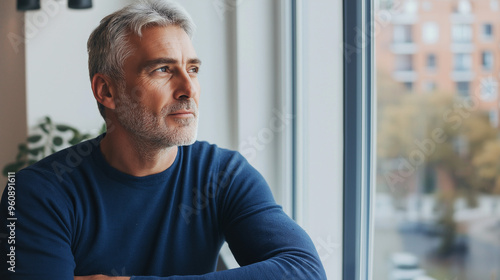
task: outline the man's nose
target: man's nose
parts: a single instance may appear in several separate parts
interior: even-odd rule
[[[185,71],[181,71],[177,76],[176,82],[176,86],[174,94],[174,98],[177,99],[188,99],[192,97],[195,93],[196,89],[194,86],[192,79],[189,74]]]

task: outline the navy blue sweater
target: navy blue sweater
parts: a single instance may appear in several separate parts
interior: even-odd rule
[[[239,153],[219,148],[204,142],[197,142],[190,146],[180,147],[173,165],[161,173],[143,177],[135,177],[116,170],[105,161],[99,147],[100,137],[56,153],[15,174],[15,182],[3,193],[0,210],[0,279],[73,280],[74,276],[101,274],[113,276],[132,276],[132,280],[171,279],[288,279],[327,279],[314,246],[307,234],[283,212],[275,202],[266,181]],[[220,248],[225,239],[241,268],[214,273]],[[9,209],[9,189],[11,202],[15,198],[15,207]]]

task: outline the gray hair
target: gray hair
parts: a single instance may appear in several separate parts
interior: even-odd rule
[[[134,34],[140,37],[142,36],[142,29],[147,27],[176,25],[183,29],[191,39],[195,29],[193,20],[183,7],[173,1],[167,0],[143,0],[129,5],[107,16],[101,20],[100,24],[92,33],[89,38],[87,44],[89,72],[91,81],[95,74],[100,73],[105,74],[119,83],[123,85],[124,79],[123,63],[126,59],[133,51],[128,43],[127,38],[129,35]],[[104,118],[104,106],[98,102],[98,107],[101,114]]]

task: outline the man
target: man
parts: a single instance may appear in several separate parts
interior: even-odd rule
[[[239,153],[226,150],[204,142],[196,142],[200,88],[197,76],[201,64],[191,42],[193,24],[188,14],[174,3],[166,1],[147,1],[133,4],[106,17],[91,35],[88,42],[89,66],[92,89],[108,128],[105,134],[52,155],[16,174],[14,188],[6,189],[1,203],[0,220],[5,223],[0,232],[5,237],[1,244],[0,279],[118,280],[184,279],[327,279],[313,244],[305,232],[288,217],[275,202],[265,181]],[[241,268],[214,273],[220,247],[226,240]],[[11,208],[9,197],[15,196],[15,208]]]

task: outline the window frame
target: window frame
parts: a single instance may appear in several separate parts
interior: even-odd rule
[[[373,137],[374,119],[371,114],[374,110],[374,103],[373,54],[373,4],[371,0],[343,0],[343,7],[344,85],[344,151],[343,158],[344,165],[343,238],[343,280],[350,280],[372,279],[371,267],[372,259],[371,249],[373,236],[372,231],[372,214],[373,196],[371,195],[372,177],[374,165],[372,163],[375,142]],[[359,33],[364,35],[360,41]]]

